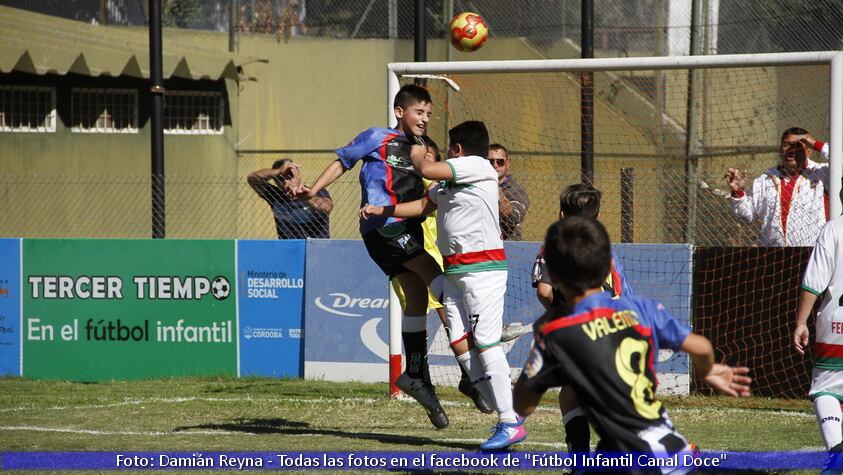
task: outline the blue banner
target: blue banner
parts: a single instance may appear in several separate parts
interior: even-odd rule
[[[301,240],[251,241],[239,240],[237,244],[237,276],[239,328],[240,376],[299,377],[303,376],[302,341],[306,241]]]
[[[823,452],[729,452],[660,454],[628,453],[509,452],[503,453],[442,452],[192,452],[0,452],[0,470],[209,470],[262,470],[285,471],[331,470],[337,472],[371,470],[396,471],[536,471],[582,469],[617,472],[635,468],[654,470],[688,469],[701,471],[784,470],[816,470],[826,467],[828,454]],[[839,469],[840,464],[838,459],[832,465]]]
[[[692,246],[685,244],[614,244],[613,249],[618,256],[635,294],[657,299],[669,310],[676,319],[691,326],[692,268]],[[670,350],[660,350],[657,369],[660,374],[660,386],[672,393],[687,394],[689,389],[689,369],[690,359],[686,353],[674,353]],[[682,391],[673,390],[682,387]]]
[[[313,240],[308,243],[308,254],[306,262],[307,287],[305,293],[305,331],[307,338],[305,349],[305,377],[340,381],[344,380],[383,381],[388,380],[389,295],[387,278],[369,257],[362,240]]]
[[[369,258],[362,241],[315,240],[308,243],[305,321],[308,343],[305,347],[305,377],[341,381],[347,380],[384,381],[388,380],[388,331],[389,303],[386,277]],[[686,245],[649,245],[630,244],[614,246],[635,293],[661,300],[676,318],[687,323],[690,319],[691,277],[691,247]],[[532,283],[533,265],[541,244],[533,242],[504,242],[509,269],[503,323],[520,322],[527,325],[543,314],[544,310],[537,299]],[[439,381],[457,381],[459,372],[438,318],[433,312],[428,317],[429,350],[428,357],[434,377]],[[688,394],[688,356],[665,350],[660,353],[658,368],[663,387],[669,393]],[[532,339],[530,332],[520,339],[503,344],[511,368],[522,368],[528,355]]]
[[[0,375],[21,375],[21,281],[21,264],[20,260],[21,250],[21,239],[0,239]]]

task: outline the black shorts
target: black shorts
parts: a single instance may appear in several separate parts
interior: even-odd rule
[[[402,221],[369,231],[362,237],[369,255],[385,274],[391,279],[397,275],[408,271],[402,264],[426,252],[424,248],[424,238],[421,223],[412,221]]]

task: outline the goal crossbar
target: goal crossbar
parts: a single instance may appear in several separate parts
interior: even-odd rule
[[[816,52],[746,54],[724,55],[641,57],[534,60],[457,61],[449,62],[400,62],[387,64],[388,70],[396,74],[441,74],[445,73],[460,74],[483,73],[562,72],[638,70],[699,69],[703,68],[748,67],[830,64],[835,58],[843,56],[842,51],[824,51]]]
[[[654,70],[788,66],[829,64],[830,68],[829,124],[830,170],[830,216],[839,216],[843,211],[840,198],[841,184],[843,177],[843,51],[812,52],[689,56],[536,60],[437,62],[404,62],[388,64],[388,83],[387,118],[390,125],[395,125],[392,104],[392,100],[400,87],[399,74],[446,74],[551,72],[615,71],[624,70]]]

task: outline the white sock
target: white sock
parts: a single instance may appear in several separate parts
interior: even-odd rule
[[[498,413],[500,422],[504,422],[513,423],[517,421],[517,416],[513,409],[513,400],[510,375],[510,368],[506,359],[506,356],[500,346],[495,346],[480,353],[480,358],[492,389],[493,397],[491,401]]]
[[[467,352],[456,356],[457,361],[473,380],[473,377],[471,377],[471,357],[470,352]]]
[[[827,449],[831,449],[843,441],[843,429],[841,426],[841,412],[840,401],[836,398],[832,396],[818,396],[813,402],[819,428]]]

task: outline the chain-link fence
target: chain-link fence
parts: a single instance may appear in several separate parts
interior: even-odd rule
[[[688,179],[680,167],[662,167],[614,160],[597,168],[597,185],[603,192],[601,215],[615,242],[656,243],[692,243],[709,246],[758,246],[759,228],[757,223],[745,223],[733,210],[720,166],[701,167],[696,194],[676,193]],[[250,185],[245,176],[200,177],[196,176],[165,176],[166,210],[164,218],[167,238],[256,239],[276,239],[280,233],[287,237],[324,237],[328,226],[330,238],[359,239],[357,212],[360,204],[360,188],[355,170],[342,177],[328,188],[332,205],[327,216],[314,202],[291,202],[281,193],[267,198]],[[1,206],[0,237],[146,238],[151,236],[152,219],[149,177],[48,175],[0,176]],[[524,240],[541,241],[548,224],[558,215],[560,193],[565,186],[578,182],[577,158],[563,161],[557,172],[540,176],[529,172],[518,163],[524,159],[515,152],[512,176],[526,189],[531,202],[522,226]],[[788,229],[800,230],[801,215],[794,211]],[[304,181],[312,182],[319,170],[307,169]],[[759,162],[746,155],[740,163]],[[750,178],[756,176],[757,168],[750,171]]]
[[[228,32],[232,20],[242,53],[271,59],[257,74],[258,82],[241,85],[237,122],[239,176],[167,176],[167,237],[272,238],[278,235],[271,208],[246,182],[246,175],[286,155],[301,163],[311,182],[332,158],[331,151],[368,126],[384,124],[385,89],[383,69],[385,62],[412,60],[413,0],[164,0],[165,23],[174,27]],[[595,183],[605,194],[604,217],[616,241],[715,244],[758,244],[758,226],[742,224],[731,209],[722,175],[727,167],[738,167],[754,178],[778,161],[778,136],[787,126],[800,125],[821,138],[827,137],[828,68],[758,68],[701,72],[697,137],[687,154],[688,72],[638,71],[595,75]],[[429,133],[442,145],[448,127],[468,118],[483,118],[491,128],[493,139],[510,147],[513,175],[526,187],[532,202],[524,224],[524,239],[539,240],[558,210],[557,197],[563,186],[579,180],[579,106],[577,77],[561,75],[510,79],[502,75],[453,78],[463,89],[457,94],[429,81],[438,108]],[[5,236],[148,237],[151,224],[149,178],[133,176],[3,176],[4,197],[2,229]],[[579,56],[580,2],[576,0],[478,1],[427,1],[430,59],[550,58]],[[843,35],[843,4],[833,0],[779,0],[772,2],[699,0],[703,3],[702,31],[705,54],[838,49]],[[691,1],[639,0],[595,3],[595,48],[600,56],[688,54]],[[147,23],[147,0],[0,0],[0,4],[100,24],[142,26]],[[453,11],[478,10],[490,23],[492,40],[473,56],[452,52],[445,40],[445,26]],[[330,215],[330,236],[356,239],[359,196],[355,170],[330,187],[334,205]],[[314,96],[330,97],[331,107],[315,101]]]
[[[164,24],[172,27],[228,32],[232,26],[235,32],[272,34],[282,38],[301,36],[340,38],[411,38],[414,33],[414,0],[162,0]],[[843,36],[843,4],[835,0],[780,0],[765,2],[750,0],[699,0],[702,4],[702,24],[707,53],[749,53],[840,49]],[[680,55],[688,53],[692,1],[637,0],[595,2],[594,20],[595,48],[619,55]],[[477,11],[491,24],[492,37],[523,37],[545,46],[556,40],[567,39],[579,42],[581,13],[579,0],[527,0],[519,2],[504,0],[428,0],[426,34],[431,39],[446,37],[448,21],[455,12]],[[145,26],[148,22],[148,0],[0,0],[0,4],[82,21],[127,26]],[[237,15],[229,15],[233,7]]]

